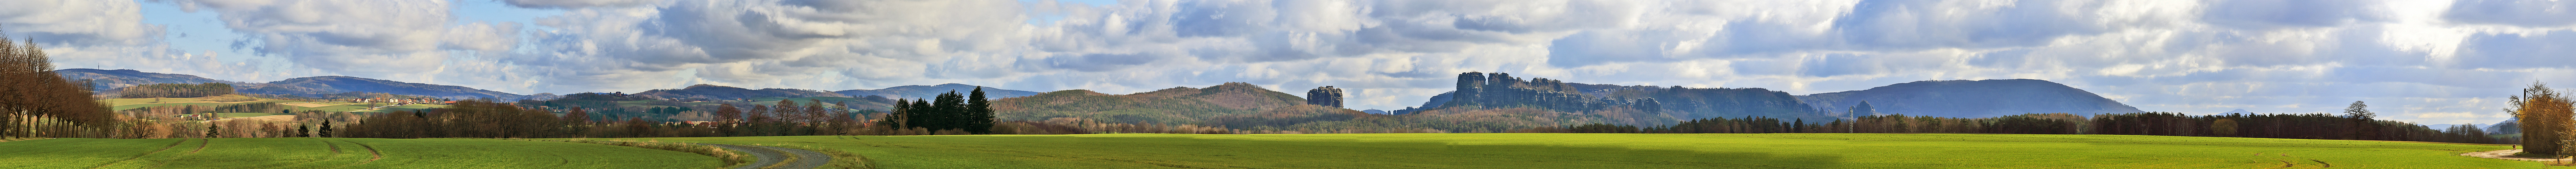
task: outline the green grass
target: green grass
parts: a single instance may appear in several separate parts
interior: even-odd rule
[[[60,138],[24,141],[0,142],[0,164],[1,168],[329,168],[715,168],[722,164],[713,157],[681,152],[594,144],[483,139],[381,139],[359,138],[228,138],[206,139],[97,139]]]
[[[867,156],[886,168],[2280,168],[2287,162],[2295,168],[2321,168],[2325,164],[2347,168],[2538,168],[2538,163],[2456,156],[2465,152],[2508,149],[2504,146],[2369,141],[2114,135],[1935,134],[1567,134],[1473,133],[1469,134],[1265,134],[1243,135],[1139,134],[901,136],[819,136],[651,138],[666,142],[691,142],[737,144],[791,144],[842,150]]]

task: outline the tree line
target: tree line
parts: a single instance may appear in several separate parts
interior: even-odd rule
[[[127,136],[132,124],[110,112],[108,107],[95,101],[86,82],[69,81],[55,73],[49,57],[32,38],[21,41],[9,41],[4,31],[0,31],[0,138],[11,137],[64,137],[115,138]]]
[[[1509,132],[1540,133],[1986,133],[2009,134],[2098,134],[2232,137],[2411,141],[2470,143],[2497,143],[2506,141],[2488,137],[2488,133],[2475,127],[2461,126],[2440,130],[2406,122],[2377,120],[2363,102],[2355,102],[2346,109],[2345,115],[2315,113],[2307,114],[2249,114],[2189,115],[2165,112],[2102,114],[2088,118],[2071,114],[2057,113],[2016,115],[1988,118],[1963,118],[1893,115],[1860,116],[1847,120],[1812,123],[1796,119],[1781,119],[1750,116],[1739,118],[1714,118],[1691,120],[1672,125],[1641,127],[1623,125],[1597,124],[1519,129]],[[1856,108],[1853,112],[1866,112],[1871,110]],[[2525,121],[2526,127],[2535,122]]]
[[[127,87],[118,92],[120,98],[190,98],[234,94],[235,90],[231,84],[219,83],[183,84],[170,83],[168,84],[150,84]]]

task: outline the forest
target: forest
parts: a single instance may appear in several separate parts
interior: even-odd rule
[[[124,88],[118,92],[120,98],[187,98],[213,96],[234,94],[235,90],[233,86],[229,84],[219,83],[204,83],[200,84],[147,84]]]

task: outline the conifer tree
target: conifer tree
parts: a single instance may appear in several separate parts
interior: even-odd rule
[[[332,128],[331,121],[327,119],[322,120],[322,124],[317,127],[316,133],[316,137],[332,137]]]
[[[911,114],[908,124],[912,127],[923,128],[937,128],[937,126],[932,119],[938,118],[936,111],[936,107],[927,99],[914,100],[912,105]]]
[[[892,129],[903,129],[911,127],[911,120],[913,109],[909,100],[905,99],[897,99],[892,109],[884,119],[880,120],[879,125],[884,125],[888,126]]]
[[[978,86],[977,88],[971,91],[970,95],[967,99],[966,109],[965,113],[969,115],[969,118],[964,120],[972,122],[966,130],[976,134],[991,134],[991,128],[995,123],[994,111],[982,87]]]

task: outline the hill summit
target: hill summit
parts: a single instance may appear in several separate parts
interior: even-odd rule
[[[849,97],[844,95],[817,90],[769,88],[756,90],[743,88],[708,84],[698,84],[679,89],[658,89],[632,94],[639,96],[648,96],[668,99],[687,100],[728,100],[767,97],[783,97],[792,98],[815,97]]]
[[[964,92],[973,90],[978,86],[965,84],[948,83],[944,84],[926,86],[922,85],[912,85],[891,87],[882,89],[861,89],[837,91],[833,92],[852,97],[881,96],[889,98],[910,99],[930,98],[942,93],[953,91]],[[1042,94],[1039,92],[1012,90],[986,87],[984,88],[989,98],[1006,98],[1028,96]]]
[[[1922,116],[1955,117],[1992,117],[2033,113],[2061,113],[2084,114],[2123,113],[2144,112],[2138,109],[2084,90],[2049,81],[2030,79],[1999,79],[1995,80],[1952,80],[1907,82],[1861,90],[1803,95],[1796,98],[1818,109],[1839,113],[1865,100],[1881,114],[1900,114]]]

